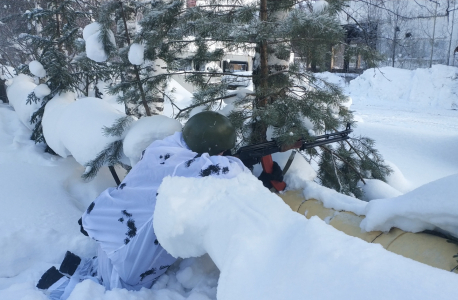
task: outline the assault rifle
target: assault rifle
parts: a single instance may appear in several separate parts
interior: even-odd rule
[[[261,163],[265,173],[271,174],[272,172],[273,161],[271,155],[278,152],[284,152],[293,149],[304,150],[332,143],[346,140],[350,138],[349,135],[353,130],[351,128],[350,123],[348,123],[345,130],[313,137],[307,139],[303,138],[291,145],[281,146],[274,140],[257,144],[245,146],[238,149],[238,150],[233,156],[238,157],[246,166],[250,168],[257,163]],[[281,191],[286,187],[286,183],[272,180],[271,182],[273,186],[277,191]],[[283,170],[284,175],[292,162],[296,152],[294,150]]]

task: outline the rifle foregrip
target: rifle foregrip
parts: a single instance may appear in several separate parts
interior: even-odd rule
[[[272,174],[273,170],[273,160],[271,155],[268,155],[261,158],[261,164],[263,168],[264,172],[269,173],[267,174]],[[282,181],[271,180],[270,182],[274,188],[278,191],[283,191],[286,187],[286,183]]]

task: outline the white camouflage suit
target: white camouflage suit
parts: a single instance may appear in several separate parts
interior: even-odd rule
[[[108,189],[101,193],[88,208],[82,217],[82,226],[91,238],[98,242],[98,258],[91,260],[93,265],[97,264],[96,268],[92,267],[92,271],[88,260],[84,268],[84,259],[72,277],[77,277],[73,284],[69,284],[63,296],[68,297],[69,293],[77,282],[86,279],[95,279],[93,269],[97,270],[96,279],[108,289],[119,288],[125,288],[129,290],[138,290],[143,287],[150,288],[157,278],[163,274],[176,259],[166,252],[159,243],[154,232],[153,223],[153,217],[156,201],[157,191],[163,179],[167,176],[197,177],[212,176],[223,178],[232,178],[243,172],[250,172],[238,158],[223,156],[210,156],[206,153],[200,155],[188,149],[179,131],[165,139],[155,141],[145,150],[141,161],[137,164],[133,168],[118,187]]]

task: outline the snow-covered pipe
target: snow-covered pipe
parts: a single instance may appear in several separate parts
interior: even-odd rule
[[[458,273],[458,265],[457,260],[453,256],[458,253],[458,245],[447,242],[447,239],[437,236],[425,233],[412,233],[401,230],[397,228],[393,228],[388,232],[375,231],[367,232],[363,232],[360,227],[360,223],[364,218],[364,216],[358,216],[352,212],[340,211],[324,207],[320,201],[313,199],[305,199],[301,190],[291,190],[279,195],[290,208],[309,219],[313,216],[317,216],[335,228],[351,236],[357,237],[369,243],[374,243],[379,244],[387,250],[400,255],[437,268]]]

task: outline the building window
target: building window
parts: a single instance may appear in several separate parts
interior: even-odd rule
[[[223,66],[224,72],[235,72],[248,71],[248,62],[242,61],[223,61]]]

